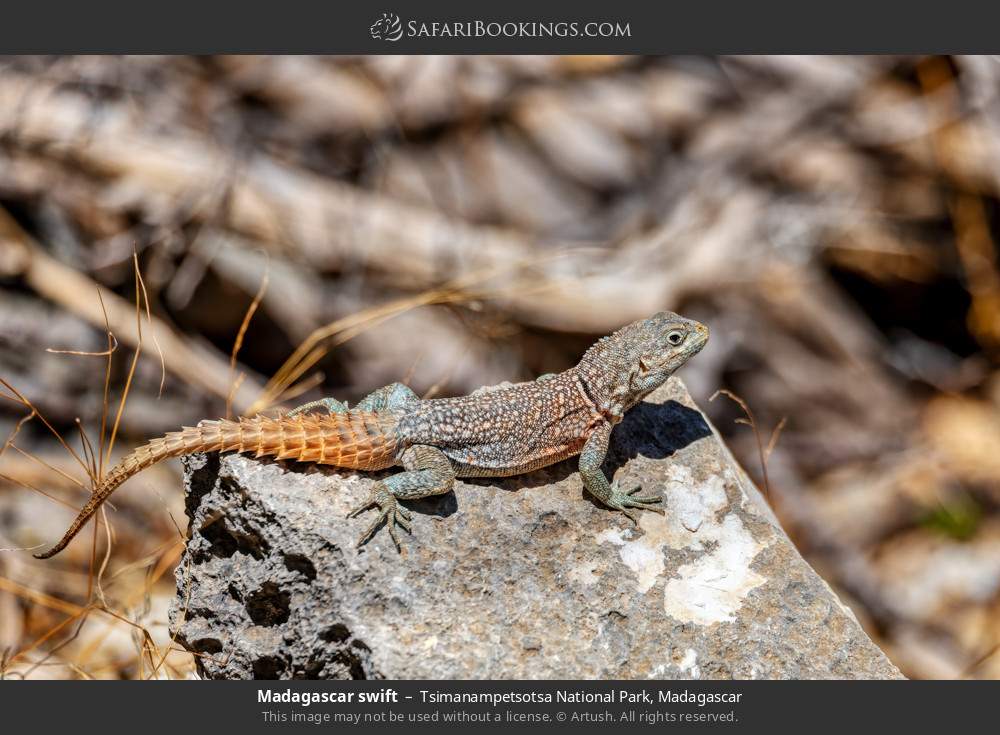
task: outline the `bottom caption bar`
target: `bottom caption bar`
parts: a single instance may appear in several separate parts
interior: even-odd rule
[[[913,733],[934,732],[993,721],[997,688],[994,682],[820,681],[485,681],[368,681],[6,682],[0,683],[0,709],[10,732],[44,732],[94,723],[103,733],[134,732],[137,724],[178,733],[196,723],[200,732],[215,726],[242,733],[326,729],[366,732],[399,731],[406,728],[449,730],[577,731],[618,726],[650,726],[685,731],[712,732],[767,728],[768,732],[845,732],[845,728]]]

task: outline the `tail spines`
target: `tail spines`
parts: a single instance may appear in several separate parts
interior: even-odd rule
[[[39,559],[48,559],[64,549],[116,488],[134,475],[163,459],[201,452],[235,452],[332,465],[353,469],[372,470],[383,469],[394,464],[397,445],[394,431],[398,420],[394,414],[350,412],[324,415],[306,414],[273,418],[260,416],[230,420],[203,421],[197,427],[186,427],[152,440],[128,454],[102,479],[61,540],[47,552],[35,555]]]

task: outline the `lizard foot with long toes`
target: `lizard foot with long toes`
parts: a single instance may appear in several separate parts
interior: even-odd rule
[[[638,525],[637,519],[627,508],[635,508],[647,510],[665,515],[664,509],[660,507],[653,507],[653,504],[662,503],[663,499],[659,496],[635,496],[642,488],[637,486],[628,491],[621,491],[616,480],[611,486],[611,492],[607,502],[607,506],[620,511],[636,525]]]
[[[401,553],[401,546],[395,528],[396,524],[412,535],[410,522],[411,518],[410,512],[400,506],[397,499],[380,481],[375,485],[369,498],[348,513],[346,518],[353,518],[373,507],[377,506],[380,512],[378,516],[359,538],[356,547],[360,547],[367,543],[375,534],[380,526],[384,523],[395,546],[397,551]]]

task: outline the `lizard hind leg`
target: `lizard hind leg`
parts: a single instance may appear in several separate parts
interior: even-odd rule
[[[374,412],[399,408],[420,399],[409,387],[397,382],[378,389],[368,395],[358,403],[354,410],[365,412]],[[349,403],[328,397],[300,405],[288,412],[285,416],[293,416],[322,409],[332,414],[349,413]]]
[[[374,391],[361,400],[355,410],[375,412],[400,408],[420,400],[418,396],[407,386],[399,382],[395,382]]]
[[[400,459],[405,471],[376,482],[368,499],[348,513],[348,517],[354,517],[375,506],[380,511],[378,516],[359,538],[357,546],[362,546],[372,538],[383,523],[399,553],[401,549],[396,530],[397,525],[410,533],[411,513],[399,505],[399,500],[410,500],[449,492],[454,485],[455,471],[448,457],[439,448],[423,445],[415,445],[406,449]]]
[[[332,414],[347,413],[349,409],[347,402],[342,402],[332,397],[328,397],[303,404],[289,411],[285,416],[289,417],[304,413],[309,413],[315,410],[322,409]]]

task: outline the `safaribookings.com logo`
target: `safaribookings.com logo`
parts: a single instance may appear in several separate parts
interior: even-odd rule
[[[391,13],[383,13],[381,18],[371,25],[370,30],[372,38],[376,40],[395,41],[399,40],[403,34],[403,28],[399,16]]]
[[[631,37],[630,23],[621,21],[552,21],[496,22],[476,21],[426,22],[411,20],[404,25],[399,16],[393,13],[383,13],[381,17],[369,27],[372,39],[394,42],[404,37],[411,38],[518,38]]]

